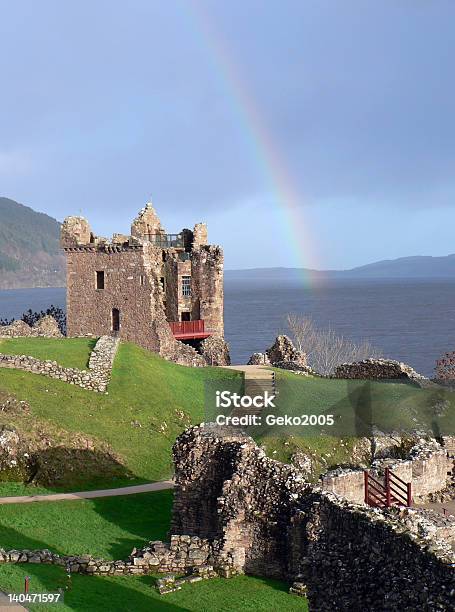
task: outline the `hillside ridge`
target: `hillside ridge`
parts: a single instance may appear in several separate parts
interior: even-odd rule
[[[32,287],[50,287],[61,286],[65,285],[64,258],[59,248],[60,223],[44,213],[36,212],[31,208],[6,197],[0,197],[0,289],[6,289]]]

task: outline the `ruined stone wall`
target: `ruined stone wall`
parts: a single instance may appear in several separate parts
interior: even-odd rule
[[[379,512],[352,506],[327,494],[323,496],[315,494],[311,506],[311,498],[307,499],[301,514],[295,517],[293,535],[295,543],[293,559],[294,563],[293,569],[299,581],[305,583],[311,611],[342,611],[363,610],[386,611],[409,610],[448,611],[453,609],[455,604],[455,556],[453,550],[440,540],[431,538],[433,524],[412,511]]]
[[[380,359],[367,359],[353,363],[346,363],[336,367],[334,377],[342,379],[370,379],[374,380],[383,379],[404,379],[419,382],[427,379],[418,373],[409,365],[394,360]]]
[[[166,254],[165,261],[163,267],[165,282],[165,308],[166,316],[168,321],[179,321],[178,286],[178,257],[176,252],[170,249]]]
[[[364,481],[364,471],[359,469],[347,470],[339,469],[328,472],[321,477],[321,485],[323,490],[334,493],[353,503],[363,504],[365,498]]]
[[[106,250],[94,248],[81,248],[67,251],[67,336],[80,336],[90,334],[98,336],[112,333],[112,310],[116,307],[120,312],[120,338],[136,342],[152,350],[159,350],[158,339],[150,323],[150,318],[154,307],[151,297],[152,285],[155,281],[150,270],[146,270],[142,246],[123,249],[119,247]],[[104,289],[96,289],[96,271],[104,271]],[[141,275],[145,283],[141,285]]]
[[[412,483],[412,495],[414,499],[423,499],[430,495],[444,490],[451,481],[450,473],[453,466],[453,460],[448,458],[446,450],[441,447],[418,445],[410,450],[408,459],[391,459],[387,458],[374,461],[370,472],[378,481],[383,481],[385,468],[389,466],[393,473],[404,481]],[[322,476],[321,485],[324,490],[333,492],[354,503],[363,503],[365,494],[363,470],[357,469],[344,469],[338,468]]]
[[[194,225],[193,236],[193,248],[197,248],[208,244],[208,234],[207,225],[204,223],[198,223]]]
[[[428,610],[451,610],[455,602],[455,552],[437,537],[438,528],[431,520],[417,511],[392,509],[385,511],[352,504],[306,483],[294,468],[267,458],[249,437],[232,428],[220,428],[210,425],[194,427],[182,434],[174,446],[176,474],[175,500],[171,533],[195,535],[218,542],[217,564],[228,558],[236,569],[260,576],[272,576],[305,583],[311,610],[414,610],[426,605]]]
[[[192,275],[193,308],[194,318],[199,318],[205,320],[205,327],[216,335],[224,336],[224,314],[223,310],[224,300],[223,274],[224,260],[222,250],[216,246],[209,245],[194,249],[193,248],[191,265]]]
[[[455,351],[450,353],[446,353],[444,357],[436,361],[435,375],[436,379],[443,381],[455,381]]]
[[[62,337],[57,321],[52,316],[46,315],[40,319],[32,326],[30,326],[22,320],[15,320],[12,324],[4,326],[0,326],[0,338],[29,337],[35,337],[58,338]]]
[[[78,386],[88,390],[104,393],[110,381],[113,363],[118,347],[119,339],[108,336],[104,336],[99,339],[90,357],[88,370],[82,370],[75,368],[66,368],[53,361],[48,360],[43,361],[30,356],[0,354],[0,368],[17,369],[45,376]]]

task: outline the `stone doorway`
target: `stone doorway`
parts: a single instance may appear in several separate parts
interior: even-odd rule
[[[112,312],[112,332],[116,332],[120,331],[120,313],[119,309],[113,307]]]

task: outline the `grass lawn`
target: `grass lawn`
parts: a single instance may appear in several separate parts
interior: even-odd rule
[[[122,343],[115,360],[111,384],[107,395],[97,394],[63,382],[18,370],[0,369],[0,389],[30,403],[30,415],[0,413],[0,424],[11,425],[34,435],[40,434],[61,438],[62,443],[76,435],[89,438],[98,449],[98,455],[89,449],[85,452],[89,469],[76,469],[66,474],[64,482],[55,486],[52,490],[91,488],[160,480],[172,474],[171,447],[176,438],[188,425],[204,421],[204,384],[206,380],[240,378],[240,373],[220,368],[189,368],[165,361],[155,354],[128,343]],[[68,343],[73,346],[73,339],[43,340],[53,347],[52,354],[60,362],[58,351]],[[102,454],[101,443],[107,443],[116,461]],[[102,471],[104,458],[109,463],[118,463],[117,469]],[[80,457],[70,455],[56,460],[79,461]],[[28,348],[29,339],[23,339],[24,353],[32,353]],[[8,482],[4,487],[4,494],[9,494],[10,486]],[[87,340],[83,340],[87,349]]]
[[[89,357],[96,343],[97,339],[89,338],[45,338],[38,337],[34,338],[22,338],[0,339],[0,353],[16,355],[25,355],[34,357],[41,360],[49,360],[56,361],[61,365],[65,367],[71,367],[81,369],[87,369]]]
[[[162,596],[153,588],[157,577],[151,576],[129,577],[97,577],[74,575],[69,581],[63,568],[43,565],[0,565],[0,589],[6,592],[22,592],[25,576],[30,576],[30,592],[54,592],[59,588],[64,589],[64,605],[55,606],[37,605],[27,605],[28,609],[42,611],[67,610],[109,612],[147,612],[151,610],[159,612],[237,612],[241,611],[262,612],[270,612],[278,610],[282,612],[308,612],[307,600],[288,594],[288,584],[275,580],[241,576],[230,579],[215,579],[184,586],[181,591]]]
[[[0,548],[31,549],[46,548],[61,554],[90,554],[108,559],[125,558],[133,548],[153,539],[167,539],[172,493],[167,491],[128,496],[79,501],[52,502],[3,506],[0,515]],[[31,577],[30,588],[32,592],[54,592],[59,588],[65,589],[65,604],[60,610],[96,610],[123,611],[160,610],[164,612],[178,610],[216,612],[246,610],[266,612],[279,609],[285,611],[307,611],[306,601],[287,594],[288,585],[280,581],[241,576],[230,580],[218,579],[186,586],[181,591],[161,597],[154,588],[156,577],[95,577],[74,575],[69,581],[63,567],[29,564],[24,565],[2,564],[0,568],[0,590],[21,593],[26,575]],[[54,606],[28,606],[40,610],[53,610]]]
[[[126,558],[134,547],[140,547],[150,540],[167,539],[172,501],[172,491],[163,491],[89,500],[83,500],[2,505],[0,515],[0,547],[6,549],[29,549],[48,548],[57,554],[76,555],[90,554],[96,557],[113,560]]]

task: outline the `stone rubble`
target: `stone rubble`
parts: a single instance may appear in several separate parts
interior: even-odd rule
[[[31,337],[59,338],[63,337],[56,320],[51,315],[46,315],[38,320],[33,327],[30,326],[22,320],[17,320],[7,326],[0,326],[0,338]]]
[[[391,380],[398,379],[402,379],[417,383],[421,383],[428,380],[426,377],[418,373],[410,366],[404,363],[388,359],[366,359],[358,362],[341,364],[335,368],[334,378],[347,379],[355,379],[374,380],[387,379]]]
[[[307,365],[307,359],[306,354],[295,347],[289,337],[285,335],[278,335],[275,340],[274,344],[263,353],[259,352],[253,353],[249,359],[247,365],[271,365],[300,372],[314,372]]]

